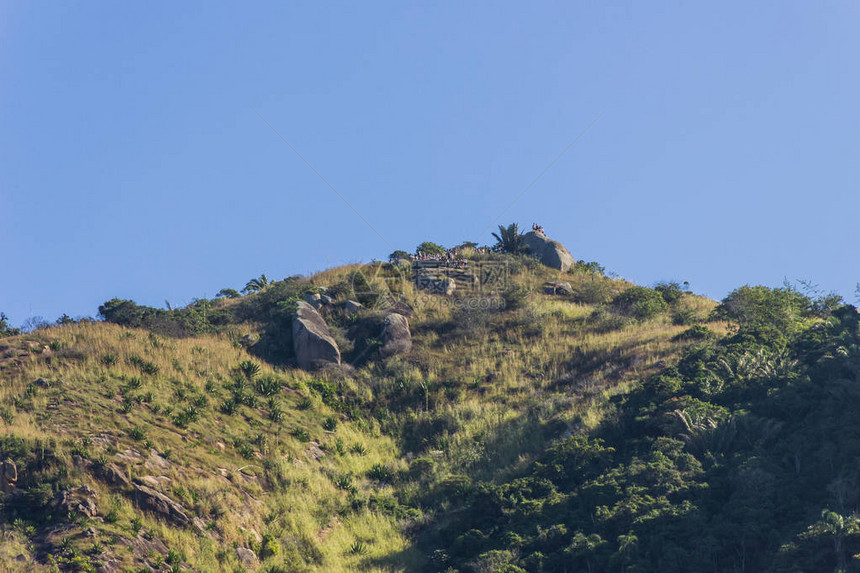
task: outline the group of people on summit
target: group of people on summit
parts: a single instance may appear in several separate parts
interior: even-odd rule
[[[462,256],[457,247],[446,249],[444,253],[428,253],[420,251],[410,256],[412,262],[421,261],[436,261],[449,267],[460,268],[466,268],[468,260]],[[472,247],[475,253],[482,255],[502,252],[502,246],[498,244],[491,247],[487,246]],[[544,227],[533,222],[532,231],[539,234],[545,235]]]
[[[445,253],[437,253],[431,254],[420,252],[411,256],[412,261],[437,261],[449,267],[460,268],[465,268],[467,265],[467,259],[460,257],[456,248],[446,249]]]

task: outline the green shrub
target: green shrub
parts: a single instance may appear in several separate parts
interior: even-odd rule
[[[132,532],[136,535],[141,531],[143,525],[140,517],[134,517],[130,522],[130,528]]]
[[[223,297],[232,299],[237,298],[241,298],[242,295],[236,290],[231,288],[224,288],[219,291],[215,296],[219,298]]]
[[[262,542],[260,543],[259,556],[262,560],[279,555],[281,552],[281,545],[279,540],[271,534],[268,533],[263,536]]]
[[[260,370],[260,365],[250,360],[245,360],[239,364],[235,369],[244,376],[247,380],[252,381],[259,374]]]
[[[166,562],[171,565],[177,565],[181,563],[184,559],[181,553],[174,549],[170,549],[166,558]]]
[[[367,478],[380,482],[391,483],[394,481],[395,474],[386,464],[376,463],[367,472]]]
[[[605,271],[605,267],[596,262],[587,262],[583,260],[577,260],[568,272],[575,274],[577,273],[600,276],[604,276]]]
[[[354,490],[353,481],[352,475],[348,474],[338,474],[333,476],[332,480],[335,486],[341,489],[346,491],[350,491]]]
[[[409,260],[411,255],[407,252],[402,250],[394,250],[389,256],[389,261],[393,263],[400,259],[404,259]]]
[[[308,387],[318,395],[319,395],[324,404],[335,410],[339,410],[343,408],[343,405],[338,394],[338,389],[336,385],[330,382],[319,380],[312,380],[307,383]]]
[[[676,282],[660,282],[654,288],[654,290],[660,293],[663,299],[668,305],[672,305],[681,299],[684,294],[680,284]]]
[[[741,332],[755,335],[764,341],[783,341],[800,330],[804,313],[810,310],[811,300],[790,287],[772,289],[764,286],[743,286],[731,292],[715,310],[713,318],[733,321],[738,323]]]
[[[136,367],[143,373],[149,375],[156,375],[159,371],[159,367],[155,364],[140,357],[136,355],[131,355],[128,360],[130,364]]]
[[[515,310],[523,307],[530,293],[526,287],[518,285],[513,285],[508,288],[503,290],[501,294],[504,302],[504,308],[507,310]]]
[[[706,340],[715,338],[716,334],[705,326],[701,325],[696,325],[688,329],[673,337],[672,341],[699,340]]]
[[[273,376],[265,376],[257,379],[255,384],[255,388],[258,394],[265,397],[270,397],[278,394],[281,390],[282,384],[280,380]]]
[[[367,549],[365,543],[361,541],[355,541],[350,547],[349,552],[356,555],[362,555],[366,553]]]
[[[232,415],[236,412],[237,408],[237,404],[233,399],[228,399],[223,402],[220,407],[221,412],[227,415]]]
[[[254,451],[252,447],[248,444],[240,441],[235,444],[236,450],[243,458],[248,459],[252,459],[254,456]]]
[[[420,478],[431,474],[436,466],[436,462],[432,458],[422,457],[423,458],[418,458],[412,461],[409,466],[409,475],[414,479]]]
[[[655,290],[639,286],[634,286],[620,293],[613,299],[612,304],[613,308],[621,314],[635,318],[639,320],[647,320],[667,310],[668,306],[662,295]]]
[[[185,429],[189,423],[199,421],[199,413],[196,407],[192,405],[188,407],[173,418],[173,421],[176,426]]]
[[[0,312],[0,338],[8,337],[13,336],[20,334],[20,329],[10,327],[8,322],[8,318],[4,313]]]
[[[442,246],[432,242],[426,241],[419,244],[416,248],[416,252],[420,254],[433,255],[440,254],[440,255],[445,253],[445,248]]]
[[[616,293],[610,280],[601,278],[596,280],[586,280],[575,286],[573,298],[575,302],[583,304],[593,304],[591,305],[603,304],[610,301]]]
[[[290,433],[301,442],[309,442],[311,438],[309,433],[303,428],[296,428]]]
[[[139,426],[135,426],[135,427],[129,430],[128,434],[132,439],[137,441],[141,441],[146,439],[146,434],[144,430]]]
[[[272,422],[277,423],[281,422],[283,419],[283,410],[276,404],[270,406],[269,411],[269,418]]]

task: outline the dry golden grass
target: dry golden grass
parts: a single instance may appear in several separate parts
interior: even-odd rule
[[[0,431],[34,442],[54,439],[60,445],[57,454],[73,468],[69,478],[96,488],[101,518],[113,511],[114,521],[89,520],[68,533],[82,551],[97,541],[125,567],[153,566],[158,557],[123,548],[133,540],[132,520],[140,520],[140,535],[152,536],[184,556],[188,566],[197,571],[232,571],[240,566],[233,546],[255,547],[267,533],[280,541],[281,552],[264,560],[263,566],[285,563],[289,569],[316,571],[419,571],[425,566],[397,518],[356,502],[377,495],[392,496],[394,491],[367,478],[368,470],[381,464],[395,471],[407,470],[409,456],[371,414],[353,422],[328,407],[308,388],[315,376],[297,370],[277,369],[258,360],[223,335],[174,339],[104,323],[79,323],[3,340],[0,352]],[[502,479],[524,468],[547,442],[542,427],[554,420],[573,428],[596,428],[608,413],[608,399],[676,360],[689,343],[672,341],[688,327],[673,325],[667,315],[642,323],[628,322],[609,329],[592,322],[595,306],[542,294],[542,284],[549,279],[572,283],[575,289],[589,281],[602,280],[612,293],[630,287],[629,283],[526,266],[512,280],[530,293],[519,309],[503,311],[465,311],[444,298],[422,295],[408,282],[386,281],[373,266],[349,265],[314,274],[307,283],[318,286],[334,286],[359,268],[379,287],[393,285],[416,307],[410,324],[415,344],[411,355],[361,367],[354,379],[341,380],[363,407],[385,408],[397,385],[406,386],[409,403],[390,415],[402,424],[436,416],[451,419],[451,430],[437,437],[426,453],[436,462],[430,480],[465,472],[477,479]],[[89,459],[116,464],[134,478],[163,477],[161,489],[207,525],[202,534],[141,513],[127,496],[95,479],[86,464],[72,458],[83,450]],[[259,376],[281,379],[285,388],[273,397],[284,418],[273,423],[266,397],[258,396],[255,407],[241,406],[231,415],[222,411],[239,363],[250,360],[260,363]],[[0,571],[20,554],[32,564],[25,534],[8,528],[1,532]],[[681,303],[691,316],[704,319],[716,304],[701,297],[685,296]],[[197,420],[177,424],[176,416],[193,408]],[[79,536],[85,526],[97,529],[95,540]],[[334,430],[325,430],[322,422],[331,417],[338,421]],[[403,483],[402,492],[416,494],[417,484]],[[242,333],[256,331],[258,324],[237,325]],[[707,324],[714,332],[725,333],[724,324]],[[40,377],[49,385],[32,385]]]
[[[340,550],[373,534],[366,556],[402,551],[408,544],[396,520],[364,509],[339,522],[331,518],[348,505],[348,494],[333,483],[331,475],[354,475],[358,492],[371,491],[373,486],[361,478],[373,464],[397,463],[397,449],[391,439],[342,419],[333,432],[322,428],[325,417],[343,418],[306,390],[309,374],[296,371],[277,371],[262,363],[259,375],[281,378],[287,386],[276,398],[285,415],[280,425],[269,421],[266,399],[258,396],[258,408],[243,406],[232,416],[218,411],[237,363],[255,359],[223,337],[208,336],[185,339],[166,339],[104,323],[83,323],[44,330],[26,338],[38,339],[40,346],[3,370],[0,403],[11,405],[12,424],[1,422],[3,433],[31,440],[52,438],[62,444],[87,444],[88,457],[118,464],[134,479],[149,475],[164,478],[162,490],[210,525],[207,536],[171,525],[136,510],[125,496],[117,495],[84,471],[75,471],[76,479],[97,489],[102,514],[116,507],[120,519],[114,524],[94,522],[103,544],[113,536],[131,538],[128,525],[135,516],[142,520],[142,527],[185,556],[190,567],[200,571],[231,570],[239,564],[233,551],[219,552],[219,548],[247,545],[255,536],[266,534],[267,521],[280,506],[290,508],[293,535],[310,540],[322,556],[314,570],[345,571],[357,556]],[[195,404],[199,418],[182,429],[170,417]],[[361,443],[366,454],[335,453],[337,439],[348,446]],[[41,377],[51,384],[23,401],[29,384]],[[150,455],[170,453],[165,468],[147,466]],[[146,374],[131,361],[136,356],[154,365],[158,373]],[[128,567],[147,558],[120,552]],[[304,442],[289,433],[299,427],[308,433],[312,441]],[[129,411],[123,411],[123,399],[129,396],[144,396],[141,404],[132,399]],[[338,544],[314,542],[324,529]],[[24,337],[4,340],[4,345],[26,347]],[[129,433],[134,428],[142,428],[146,439],[136,441]],[[298,409],[300,400],[311,397],[312,408]],[[236,444],[247,445],[249,460],[242,456]],[[281,485],[274,487],[266,481],[275,474]],[[17,551],[11,537],[5,553]],[[140,386],[122,395],[130,383]],[[10,564],[17,553],[1,561]],[[319,510],[326,505],[331,515]]]

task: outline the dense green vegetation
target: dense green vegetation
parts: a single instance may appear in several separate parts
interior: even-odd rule
[[[806,295],[793,288],[739,287],[719,304],[692,294],[685,283],[667,282],[648,288],[607,277],[601,264],[580,260],[565,274],[517,253],[518,228],[500,227],[498,253],[465,251],[474,263],[503,264],[508,281],[497,295],[502,306],[471,305],[473,292],[444,296],[419,293],[397,262],[350,266],[275,282],[262,275],[211,300],[200,299],[183,308],[160,309],[112,298],[98,309],[103,322],[62,319],[52,327],[21,334],[0,315],[0,454],[17,468],[16,492],[2,497],[0,567],[23,563],[33,570],[90,571],[108,563],[123,571],[437,571],[469,573],[584,571],[860,571],[860,432],[853,423],[860,403],[860,314],[835,295]],[[334,302],[321,310],[347,366],[311,374],[295,368],[290,327],[298,299],[322,292]],[[386,312],[395,307],[408,311],[414,350],[383,361],[378,336]],[[173,522],[146,509],[116,475],[156,488],[199,521],[195,526]],[[98,492],[96,515],[62,510],[58,501],[83,484]],[[544,281],[567,281],[571,292],[561,296],[544,294]],[[366,308],[358,313],[344,311],[345,300],[358,300]],[[428,253],[441,246],[423,242],[418,249]]]
[[[20,334],[20,329],[9,326],[7,317],[4,313],[0,313],[0,338]]]
[[[559,438],[523,473],[505,481],[461,484],[447,517],[423,539],[426,549],[446,564],[463,571],[622,571],[828,571],[860,568],[852,556],[860,551],[860,518],[855,514],[860,497],[860,436],[856,424],[860,400],[858,314],[853,305],[838,306],[835,298],[811,300],[788,288],[741,287],[726,298],[716,312],[738,324],[735,334],[717,341],[691,331],[690,336],[706,340],[688,349],[679,363],[643,381],[629,393],[613,396],[611,410],[598,427]],[[633,288],[625,301],[653,300]]]

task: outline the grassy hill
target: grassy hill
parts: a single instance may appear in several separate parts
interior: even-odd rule
[[[720,305],[667,284],[652,290],[604,277],[597,266],[581,264],[565,274],[516,255],[475,255],[470,265],[491,264],[504,269],[504,280],[493,292],[428,295],[408,281],[408,270],[391,264],[354,265],[274,282],[245,297],[199,300],[180,310],[154,309],[115,299],[101,307],[106,322],[81,321],[0,339],[0,452],[18,471],[3,497],[0,571],[377,571],[828,570],[851,567],[858,550],[856,434],[850,421],[856,384],[857,312],[834,297],[806,297],[792,290],[743,287]],[[336,305],[321,310],[348,365],[311,374],[295,367],[290,327],[296,300],[322,286],[335,301],[358,298],[368,310],[350,314]],[[382,361],[378,340],[363,335],[388,305],[408,305],[414,350]],[[567,295],[544,294],[546,281],[570,282]]]

